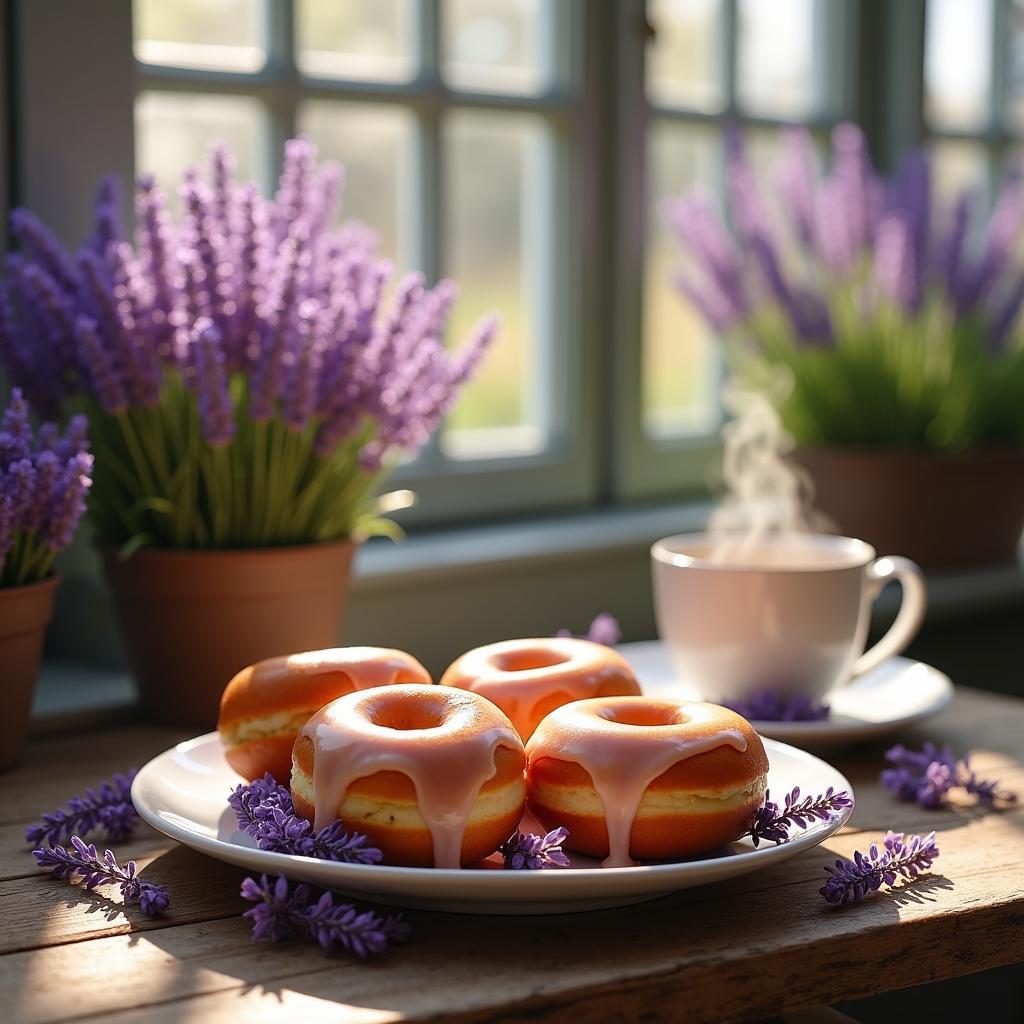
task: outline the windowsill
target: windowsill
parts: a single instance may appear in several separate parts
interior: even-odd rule
[[[528,576],[534,583],[539,570],[572,578],[572,568],[622,558],[646,560],[646,548],[660,536],[702,529],[710,506],[706,502],[603,511],[505,524],[416,534],[398,544],[376,540],[360,551],[351,588],[356,602],[390,601],[431,588],[448,593],[483,582],[500,590],[504,578]],[[135,691],[128,672],[54,655],[44,661],[33,708],[34,732],[50,732],[131,715]],[[929,623],[960,618],[1024,602],[1024,566],[1019,562],[1007,565],[929,574]],[[898,604],[898,588],[889,587],[875,607],[880,619],[891,617]],[[626,629],[628,640],[650,639],[655,634],[648,625]],[[584,616],[603,609],[589,607],[580,613]],[[565,616],[577,629],[579,616]]]

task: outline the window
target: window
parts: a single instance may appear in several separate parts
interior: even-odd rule
[[[365,220],[378,231],[382,251],[401,269],[420,268],[430,281],[451,275],[461,287],[449,334],[458,343],[480,315],[493,309],[503,318],[500,338],[435,443],[399,475],[424,495],[426,514],[471,514],[586,501],[593,495],[594,463],[583,440],[582,403],[570,382],[584,347],[570,304],[578,290],[569,286],[576,242],[571,182],[578,158],[579,78],[573,53],[583,6],[574,0],[555,4],[534,0],[293,0],[230,0],[213,5],[195,0],[134,0],[134,48],[138,66],[135,124],[136,164],[173,188],[185,166],[200,164],[212,139],[226,138],[234,145],[241,172],[272,189],[281,142],[297,132],[307,133],[326,156],[347,166],[343,216]]]
[[[705,481],[720,416],[718,398],[720,367],[712,334],[671,283],[677,248],[661,222],[660,202],[688,187],[701,186],[720,196],[723,160],[723,126],[738,123],[754,153],[770,155],[775,130],[784,123],[806,123],[825,136],[830,127],[850,114],[849,67],[837,56],[849,50],[851,5],[812,0],[650,0],[645,9],[651,32],[643,65],[635,70],[643,83],[642,112],[629,143],[645,155],[645,170],[636,184],[639,206],[632,214],[642,222],[642,275],[628,327],[642,338],[642,358],[632,412],[623,428],[631,434],[623,475],[626,491],[635,494],[665,493],[678,488],[681,468],[693,486]]]
[[[935,158],[937,188],[948,194],[974,185],[990,192],[997,182],[1007,157],[1020,154],[1020,139],[1024,129],[1024,3],[1019,0],[975,0],[967,5],[956,0],[928,0],[925,25],[924,124]]]
[[[675,251],[660,227],[659,201],[693,183],[720,187],[723,125],[737,119],[760,149],[781,122],[806,122],[822,134],[852,109],[857,0],[246,0],[128,0],[96,10],[70,0],[17,3],[15,50],[46,57],[25,62],[19,74],[21,141],[17,198],[37,208],[70,240],[83,236],[89,192],[104,171],[150,170],[169,185],[219,137],[232,141],[243,173],[272,189],[283,141],[300,130],[348,168],[344,215],[369,221],[400,268],[420,268],[430,281],[451,274],[464,289],[454,317],[453,342],[481,311],[496,309],[505,323],[499,343],[439,439],[395,478],[420,493],[419,523],[591,506],[704,492],[718,424],[718,363],[712,337],[670,284]]]

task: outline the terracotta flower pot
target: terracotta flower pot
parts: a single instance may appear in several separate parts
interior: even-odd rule
[[[0,771],[11,768],[19,762],[26,742],[32,701],[42,652],[46,628],[52,616],[58,577],[51,577],[40,582],[16,587],[0,589],[0,696],[3,700],[3,712],[0,716]]]
[[[869,541],[881,554],[902,554],[927,567],[993,564],[1013,560],[1024,526],[1024,449],[981,449],[953,455],[911,451],[821,449],[798,449],[792,458],[807,470],[814,484],[815,505],[833,520],[839,532]]]
[[[144,712],[154,721],[204,729],[215,727],[222,690],[233,675],[245,666],[269,657],[335,646],[340,633],[351,568],[353,543],[346,541],[293,547],[216,551],[141,550],[122,560],[112,546],[103,548],[104,563],[129,661],[137,683]]]

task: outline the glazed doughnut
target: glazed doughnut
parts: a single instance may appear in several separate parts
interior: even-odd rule
[[[383,852],[385,864],[453,868],[476,862],[494,851],[517,828],[525,802],[525,751],[507,716],[481,696],[452,688],[409,684],[349,694],[320,709],[302,728],[294,746],[291,791],[296,811],[321,828],[338,817],[350,828],[365,834]]]
[[[547,829],[563,825],[570,831],[565,845],[576,851],[606,858],[604,866],[625,866],[637,859],[674,859],[714,850],[742,835],[749,827],[765,795],[768,761],[760,737],[743,717],[717,705],[664,698],[611,697],[567,704],[545,717],[528,743],[528,807]]]
[[[313,713],[329,702],[352,691],[396,683],[431,683],[431,677],[425,668],[409,654],[398,650],[369,647],[348,647],[309,652],[264,660],[241,671],[229,682],[222,696],[218,726],[227,761],[235,771],[250,781],[268,772],[284,785],[290,778],[292,748],[299,729]]]
[[[583,639],[554,637],[538,639],[509,640],[477,648],[462,655],[444,673],[440,683],[480,693],[502,709],[525,741],[548,713],[568,702],[588,698],[618,695],[638,695],[642,692],[631,668],[620,654],[610,647]]]

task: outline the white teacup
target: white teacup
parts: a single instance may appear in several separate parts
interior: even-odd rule
[[[654,601],[660,638],[666,642],[682,681],[707,700],[734,699],[761,690],[800,692],[818,698],[902,651],[918,631],[926,609],[926,588],[920,568],[910,560],[895,556],[876,558],[875,550],[863,540],[807,533],[771,538],[713,560],[716,540],[706,533],[667,537],[652,546]],[[903,589],[901,608],[891,628],[870,650],[864,652],[872,603],[890,580],[899,580]]]

